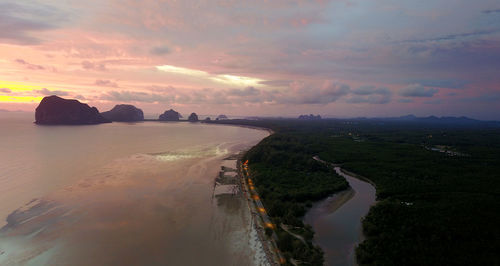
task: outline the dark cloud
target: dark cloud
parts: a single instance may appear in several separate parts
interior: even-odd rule
[[[156,55],[162,55],[169,54],[171,52],[169,47],[165,46],[155,46],[157,47],[153,47],[150,51],[151,54]]]
[[[414,102],[413,99],[405,98],[401,99],[399,99],[398,102],[403,103],[412,103]]]
[[[496,13],[500,13],[500,9],[488,9],[490,10],[485,10],[481,11],[481,13],[488,14]]]
[[[471,38],[466,40],[458,40],[447,42],[439,42],[412,44],[412,46],[424,46],[427,50],[419,54],[406,54],[405,58],[397,59],[403,61],[411,58],[412,64],[398,64],[402,72],[401,75],[407,75],[412,72],[418,73],[422,73],[426,76],[440,77],[452,76],[455,78],[415,79],[412,77],[403,81],[409,84],[417,83],[424,86],[435,87],[445,87],[458,89],[465,88],[472,84],[476,84],[485,79],[495,79],[500,82],[500,79],[490,73],[491,69],[498,69],[500,66],[500,40],[497,38],[491,38],[475,39]],[[406,51],[400,51],[402,54]]]
[[[65,96],[69,95],[69,93],[65,91],[54,90],[50,90],[46,88],[43,88],[39,90],[33,90],[33,92],[37,93],[44,96],[56,95],[59,96]]]
[[[487,93],[472,97],[465,97],[460,99],[461,102],[470,103],[495,103],[500,102],[500,92],[490,92],[492,93]]]
[[[360,87],[351,90],[350,86],[330,81],[325,81],[320,85],[315,85],[310,83],[300,82],[292,82],[289,87],[282,89],[273,89],[273,90],[257,88],[252,86],[238,89],[219,89],[207,88],[196,90],[188,90],[171,86],[151,86],[140,92],[135,91],[119,90],[104,93],[98,98],[102,100],[120,102],[138,102],[157,103],[180,104],[230,104],[237,105],[248,104],[287,105],[291,104],[304,105],[326,105],[337,101],[342,98],[346,98],[345,102],[352,103],[385,104],[390,103],[393,95],[392,91],[385,87],[365,86]]]
[[[255,87],[247,87],[243,89],[237,89],[227,90],[223,91],[222,97],[226,98],[230,101],[236,103],[240,102],[255,103],[270,103],[274,101],[278,98],[277,95],[277,91],[269,90],[256,89]]]
[[[265,80],[267,81],[263,81],[259,82],[259,84],[271,86],[280,87],[284,87],[289,85],[289,84],[293,82],[290,80]]]
[[[370,95],[368,96],[353,96],[346,101],[349,103],[360,103],[379,104],[386,104],[390,102],[391,102],[391,97],[386,95]]]
[[[355,89],[351,90],[351,92],[354,96],[350,97],[347,101],[349,103],[360,103],[381,104],[385,104],[390,102],[392,98],[392,92],[388,88],[382,87],[378,88],[374,86],[363,86]]]
[[[198,90],[190,94],[189,97],[190,102],[184,102],[182,103],[201,104],[205,103],[212,104],[234,104],[255,103],[259,103],[270,102],[272,97],[270,93],[253,87],[245,87],[247,88],[239,89],[217,90],[216,89],[206,88],[202,90]],[[177,96],[177,100],[180,100],[181,98]],[[178,92],[178,94],[183,94]]]
[[[298,82],[294,82],[287,88],[280,90],[276,90],[260,89],[252,86],[239,89],[214,89],[208,88],[192,91],[175,88],[171,86],[165,87],[159,87],[155,86],[149,87],[152,93],[141,94],[139,98],[137,95],[126,95],[129,96],[135,96],[134,100],[143,101],[153,101],[153,99],[161,99],[161,95],[169,95],[170,103],[187,104],[278,104],[328,104],[349,93],[349,86],[342,84],[337,84],[330,82],[324,82],[322,86],[312,86],[314,85]],[[122,93],[117,93],[112,97],[124,99]],[[106,99],[110,99],[108,94]]]
[[[429,46],[419,45],[413,45],[409,47],[408,48],[408,52],[413,55],[418,55],[426,53],[432,50],[431,49]]]
[[[15,62],[25,66],[27,68],[33,70],[43,70],[46,68],[44,67],[43,66],[29,63],[22,59],[16,59]]]
[[[429,42],[444,41],[453,40],[470,37],[474,37],[493,34],[500,32],[500,29],[493,29],[489,30],[481,30],[463,33],[445,35],[432,38],[420,39],[414,39],[399,41],[399,43],[418,43]]]
[[[102,100],[114,101],[119,102],[135,102],[158,103],[175,103],[175,95],[170,95],[154,93],[143,92],[127,91],[110,91],[100,96],[101,101]]]
[[[388,88],[382,87],[376,88],[378,87],[372,86],[362,86],[355,89],[351,90],[351,93],[357,95],[372,95],[376,94],[381,95],[391,95],[392,93]]]
[[[369,95],[373,94],[373,90],[374,91],[376,87],[374,86],[363,86],[352,90],[351,93],[358,95]]]
[[[0,4],[1,15],[0,16],[0,42],[4,42],[9,43],[25,45],[32,45],[41,43],[43,40],[36,36],[38,32],[54,29],[59,27],[59,23],[66,20],[64,12],[52,6],[40,3],[34,3],[22,1],[8,1]]]
[[[117,88],[118,86],[119,85],[115,82],[113,82],[109,80],[103,80],[99,79],[97,80],[96,80],[94,84],[98,86],[106,87],[110,87]]]
[[[449,89],[464,89],[466,85],[470,83],[469,81],[459,80],[449,80],[445,79],[439,80],[429,80],[415,79],[413,80],[409,80],[406,82],[413,84],[419,84],[426,87],[451,88]]]
[[[287,88],[282,90],[265,90],[252,87],[248,87],[240,89],[215,89],[207,88],[193,91],[181,89],[170,86],[165,87],[153,86],[147,88],[150,92],[117,91],[113,91],[105,93],[100,96],[101,100],[124,102],[147,102],[151,103],[155,102],[159,103],[196,104],[273,104],[328,104],[334,102],[341,97],[348,94],[350,89],[346,84],[337,84],[330,82],[326,82],[321,86],[315,87],[310,84],[300,83],[297,82]]]
[[[106,71],[107,70],[105,64],[101,63],[97,63],[88,61],[84,61],[80,64],[82,64],[83,69],[88,70]]]
[[[325,85],[318,91],[313,91],[311,94],[315,100],[309,102],[312,103],[320,103],[324,104],[334,102],[341,97],[346,95],[349,93],[350,89],[351,88],[347,85],[343,84],[336,84],[332,83],[325,86]]]
[[[432,100],[424,101],[425,104],[441,104],[443,101],[440,99],[430,99]]]
[[[228,91],[229,96],[230,95],[243,96],[252,96],[259,95],[261,91],[253,87],[246,87],[248,88],[240,89],[232,89]]]
[[[335,83],[331,81],[324,81],[322,85],[318,86],[313,84],[309,84],[301,82],[291,82],[289,89],[277,92],[275,96],[277,103],[288,104],[328,104],[336,101],[340,98],[348,94],[351,88],[348,85]]]
[[[12,91],[8,88],[0,88],[0,92],[5,93],[11,93]]]
[[[431,97],[438,92],[438,89],[431,88],[427,88],[419,84],[413,84],[401,89],[400,89],[399,93],[401,96],[410,97]]]

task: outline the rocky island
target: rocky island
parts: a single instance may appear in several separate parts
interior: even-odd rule
[[[122,104],[118,104],[120,105],[115,105],[115,107],[109,111],[108,111],[101,113],[102,116],[107,119],[113,121],[122,122],[126,122],[143,121],[144,119],[144,115],[142,110],[132,105]]]
[[[198,117],[196,113],[190,113],[192,114],[188,117],[188,121],[192,122],[196,122],[199,121]]]
[[[42,125],[84,125],[106,123],[112,122],[101,115],[96,107],[91,107],[88,105],[73,99],[64,99],[54,95],[50,96],[44,97],[36,109],[35,118],[35,123]]]
[[[300,115],[298,118],[298,119],[303,120],[320,120],[322,116],[318,115],[308,114],[310,115]]]
[[[220,115],[216,118],[217,121],[222,120],[228,120],[228,117],[226,115],[222,114]]]
[[[181,116],[180,114],[172,109],[165,111],[164,113],[159,116],[159,120],[162,121],[179,121],[179,120]]]

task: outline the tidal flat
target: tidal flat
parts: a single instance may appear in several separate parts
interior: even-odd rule
[[[147,122],[139,125],[144,134],[132,129],[122,137],[130,141],[135,140],[131,154],[117,152],[114,157],[88,171],[80,173],[74,172],[80,178],[70,177],[74,180],[49,191],[44,195],[28,201],[5,217],[6,223],[0,231],[0,265],[123,265],[231,265],[237,263],[243,265],[253,265],[253,251],[250,245],[249,213],[238,201],[216,200],[212,198],[213,182],[226,155],[249,148],[269,133],[263,131],[242,128],[200,125],[160,124]],[[177,134],[170,139],[163,139],[163,152],[151,148],[159,144],[146,142],[144,146],[152,152],[137,152],[137,148],[141,149],[137,142],[148,137],[148,123],[156,133],[186,131],[183,138]],[[82,127],[87,131],[105,132],[116,127],[137,127],[137,125],[111,124],[110,125]],[[168,141],[185,142],[185,148],[168,146]],[[74,130],[67,127],[48,128],[51,132]],[[185,135],[198,138],[193,141]],[[127,148],[119,147],[118,151]],[[79,164],[78,160],[71,163]]]

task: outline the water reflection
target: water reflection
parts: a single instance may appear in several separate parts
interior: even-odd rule
[[[343,173],[336,167],[335,169],[337,173],[343,175],[349,183],[352,189],[336,194],[329,198],[314,205],[308,212],[305,217],[305,222],[311,225],[315,231],[314,242],[320,246],[325,253],[325,265],[355,265],[355,258],[354,249],[356,245],[362,241],[361,219],[367,214],[369,209],[375,202],[375,188],[370,184]]]
[[[236,265],[252,265],[252,251],[250,247],[248,210],[244,206],[241,198],[218,197],[215,201],[212,197],[213,183],[225,154],[252,146],[268,133],[254,130],[240,129],[234,131],[229,127],[219,127],[214,131],[221,131],[218,137],[206,136],[210,143],[195,145],[187,149],[173,149],[168,155],[182,154],[186,156],[172,160],[163,160],[147,153],[136,153],[116,158],[85,173],[83,177],[72,183],[36,199],[9,215],[7,223],[0,231],[0,265]],[[228,139],[227,129],[241,134]]]

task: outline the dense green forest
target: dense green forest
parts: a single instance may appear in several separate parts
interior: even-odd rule
[[[348,184],[344,179],[322,164],[312,159],[313,150],[309,150],[309,144],[301,142],[300,138],[280,133],[276,133],[265,139],[258,145],[249,150],[244,157],[250,161],[250,172],[258,192],[269,214],[277,226],[276,231],[278,238],[278,246],[283,253],[288,262],[292,259],[310,265],[321,265],[323,261],[323,255],[320,249],[312,245],[313,232],[310,226],[305,226],[302,221],[306,208],[311,206],[312,202],[324,198],[333,193],[347,188]],[[304,242],[281,229],[281,223],[295,233],[302,236]]]
[[[313,235],[309,226],[302,224],[301,217],[311,202],[325,197],[330,193],[346,188],[346,182],[332,172],[311,160],[311,156],[318,155],[325,160],[342,164],[343,168],[366,177],[376,184],[378,202],[369,212],[363,221],[363,228],[366,238],[356,249],[358,263],[362,265],[500,265],[500,235],[500,129],[496,127],[469,127],[447,125],[351,120],[328,120],[306,121],[283,119],[279,120],[241,120],[219,121],[217,123],[236,124],[265,127],[274,130],[274,134],[265,139],[247,153],[251,168],[256,177],[256,185],[266,207],[277,224],[282,223],[296,226],[306,239],[310,240]],[[278,232],[281,248],[291,257],[301,260],[306,264],[317,265],[322,264],[315,247],[311,245],[306,249],[311,251],[302,257],[298,257],[302,248],[296,240],[283,232]],[[314,256],[309,261],[306,256]]]

